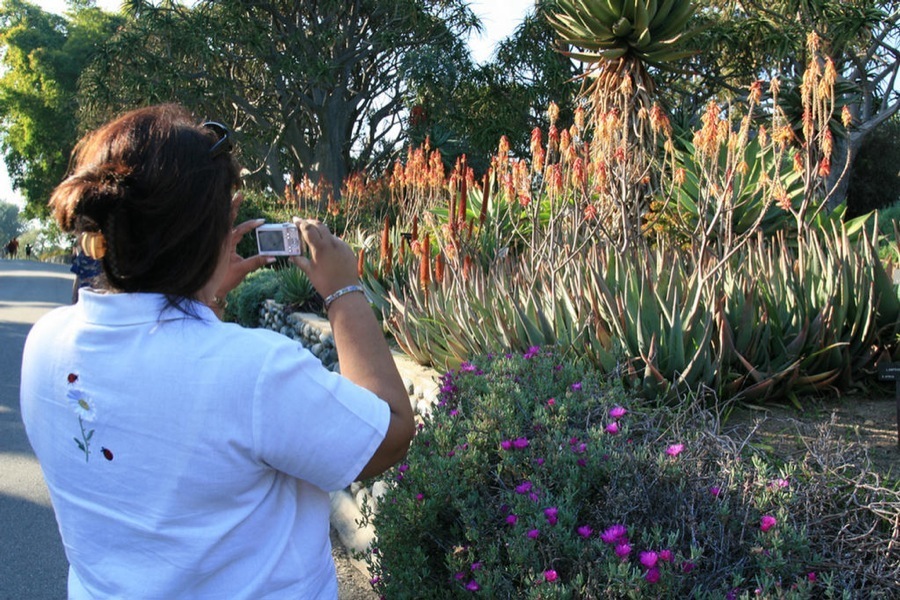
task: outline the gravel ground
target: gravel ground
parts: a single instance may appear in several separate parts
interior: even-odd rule
[[[353,565],[347,552],[332,528],[331,536],[333,557],[335,562],[339,587],[338,594],[339,600],[376,600],[379,598],[372,589],[366,576]]]

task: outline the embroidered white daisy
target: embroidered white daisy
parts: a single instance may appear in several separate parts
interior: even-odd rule
[[[68,392],[67,396],[77,416],[84,421],[93,422],[96,416],[95,406],[91,400],[85,396],[82,391],[73,389]]]

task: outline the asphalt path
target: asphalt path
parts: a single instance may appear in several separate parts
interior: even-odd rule
[[[61,600],[66,598],[67,564],[47,490],[37,461],[26,437],[19,408],[19,390],[22,353],[25,339],[32,325],[46,312],[71,301],[73,278],[68,266],[27,260],[0,260],[0,600]]]

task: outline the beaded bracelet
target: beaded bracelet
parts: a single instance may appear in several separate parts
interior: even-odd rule
[[[327,311],[332,303],[343,295],[354,292],[359,292],[365,294],[364,288],[359,285],[351,285],[340,289],[329,295],[324,300],[324,309]]]

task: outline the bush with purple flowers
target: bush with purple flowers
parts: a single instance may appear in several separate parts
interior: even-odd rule
[[[896,549],[844,558],[835,548],[840,526],[816,514],[846,502],[846,492],[826,469],[805,463],[775,466],[749,448],[714,431],[711,416],[695,406],[677,409],[654,407],[630,398],[619,384],[565,359],[552,347],[522,354],[479,357],[443,377],[439,404],[424,423],[403,465],[397,469],[390,490],[363,514],[377,529],[376,543],[367,555],[376,591],[388,599],[469,597],[502,598],[770,598],[858,597],[856,590],[866,589],[866,597],[889,597],[898,580],[877,580],[873,568],[888,576],[899,555]],[[878,514],[857,513],[858,518],[890,549],[891,529]]]

